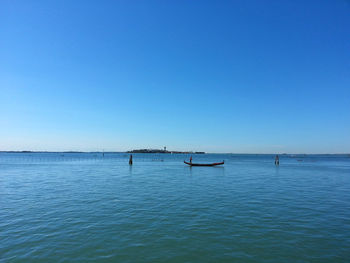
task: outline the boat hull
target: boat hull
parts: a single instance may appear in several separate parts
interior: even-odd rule
[[[225,161],[216,163],[204,164],[192,163],[184,161],[184,163],[190,166],[213,166],[222,165],[225,163],[223,162]]]

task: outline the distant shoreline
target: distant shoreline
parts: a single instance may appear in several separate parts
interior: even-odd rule
[[[205,154],[205,152],[199,152],[183,151],[185,152],[179,151],[174,151],[154,150],[148,150],[144,149],[146,150],[140,150],[124,151],[120,152],[114,151],[109,152],[105,151],[86,151],[88,152],[80,151],[0,151],[0,153],[106,153],[104,154],[109,153],[155,153],[174,154]]]
[[[154,150],[150,150],[147,152],[139,152],[139,150],[127,151],[30,151],[25,150],[21,151],[0,151],[0,153],[31,153],[35,154],[40,153],[67,153],[65,154],[74,153],[99,153],[103,154],[124,153],[130,154],[131,153],[160,153],[169,154],[173,153],[178,154],[222,154],[243,155],[274,155],[277,153],[226,153],[194,152],[170,151],[168,151],[164,152],[164,150],[160,150],[155,152],[151,152]],[[350,153],[306,153],[308,154],[302,153],[278,153],[278,155],[285,156],[297,156],[320,155],[346,155],[350,157]]]
[[[127,153],[157,153],[174,154],[205,154],[205,152],[201,152],[197,151],[198,152],[188,151],[171,151],[156,149],[136,149],[138,150],[127,151]]]

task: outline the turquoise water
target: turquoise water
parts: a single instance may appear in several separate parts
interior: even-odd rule
[[[193,155],[193,162],[213,162],[225,160],[224,167],[187,167],[182,162],[188,155],[152,154],[134,154],[134,166],[128,167],[128,155],[106,153],[104,158],[100,153],[79,154],[75,153],[0,153],[0,262],[7,262],[243,262],[350,262],[350,156],[280,156],[280,167],[274,167],[274,155]]]

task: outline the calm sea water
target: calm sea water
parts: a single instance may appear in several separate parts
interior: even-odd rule
[[[0,153],[0,262],[7,262],[243,262],[350,262],[350,156],[280,156],[280,167],[275,167],[273,155],[193,155],[193,162],[213,162],[225,160],[224,167],[189,167],[182,163],[189,155],[151,154],[134,154],[134,166],[128,167],[128,155],[106,153],[104,157],[99,153],[80,154],[42,153]]]

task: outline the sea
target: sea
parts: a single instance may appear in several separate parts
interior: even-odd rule
[[[129,153],[12,153],[0,152],[0,262],[274,262],[278,263],[325,262],[350,262],[350,155],[280,155],[280,166],[274,166],[274,155],[232,154],[193,154],[193,163],[207,163],[225,161],[224,166],[210,167],[189,167],[182,161],[190,159],[188,154],[133,154],[133,166],[128,165]]]

